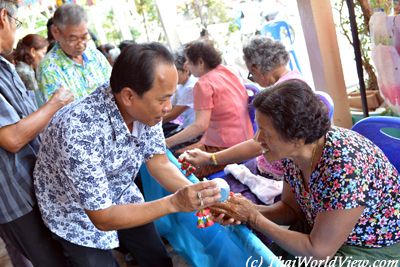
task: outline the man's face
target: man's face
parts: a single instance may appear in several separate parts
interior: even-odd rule
[[[0,33],[1,43],[0,52],[6,55],[10,54],[13,50],[13,47],[15,39],[15,34],[17,27],[20,22],[16,19],[16,14],[11,15],[11,13],[5,9],[1,9],[0,12],[0,18],[1,22],[0,29],[1,35]]]
[[[72,57],[77,57],[82,55],[86,49],[88,41],[90,40],[90,35],[88,31],[87,24],[86,22],[82,22],[81,24],[77,25],[66,25],[61,27],[55,26],[52,31],[55,38],[59,43],[62,50],[68,55]]]
[[[130,107],[127,107],[127,112],[132,118],[148,125],[153,126],[160,122],[167,113],[171,111],[172,107],[171,102],[171,98],[175,91],[178,79],[177,71],[174,65],[163,63],[158,63],[155,72],[155,76],[152,88],[140,97],[136,96],[134,102]]]

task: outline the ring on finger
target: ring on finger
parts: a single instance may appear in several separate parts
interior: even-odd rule
[[[203,207],[204,205],[203,199],[201,193],[202,192],[197,192],[197,197],[199,198],[200,202],[200,207]]]

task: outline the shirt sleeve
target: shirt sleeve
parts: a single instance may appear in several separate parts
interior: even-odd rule
[[[213,98],[214,91],[210,83],[206,81],[203,81],[199,80],[195,85],[193,89],[194,107],[195,110],[202,110],[211,109],[214,107]]]
[[[17,112],[1,93],[0,94],[0,115],[1,113],[0,120],[0,128],[6,126],[13,124],[19,121],[21,119],[20,118]]]
[[[98,210],[107,208],[112,205],[112,198],[104,167],[104,155],[105,153],[100,141],[95,132],[88,129],[80,129],[73,126],[73,130],[68,130],[64,138],[64,143],[61,157],[65,159],[68,164],[66,164],[68,176],[68,182],[70,182],[72,187],[77,193],[83,207],[88,210]],[[76,134],[80,132],[83,134]]]
[[[193,87],[191,86],[187,87],[184,87],[177,89],[180,90],[179,94],[175,95],[177,96],[175,102],[176,102],[175,105],[182,106],[186,106],[190,108],[193,108]]]
[[[165,139],[163,133],[162,128],[162,124],[161,122],[156,125],[150,128],[148,135],[148,137],[146,141],[147,143],[145,147],[147,148],[145,152],[144,157],[146,161],[152,158],[153,155],[164,154],[166,153]]]

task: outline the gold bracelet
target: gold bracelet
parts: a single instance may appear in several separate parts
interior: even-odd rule
[[[215,153],[212,153],[211,156],[212,165],[217,166],[218,164]]]

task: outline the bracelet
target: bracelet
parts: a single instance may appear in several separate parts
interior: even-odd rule
[[[211,159],[212,165],[217,166],[218,164],[215,153],[212,153],[211,155]]]

